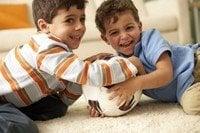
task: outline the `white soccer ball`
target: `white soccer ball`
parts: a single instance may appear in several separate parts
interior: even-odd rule
[[[82,85],[82,87],[83,93],[88,103],[93,105],[94,106],[98,108],[100,108],[101,112],[106,116],[118,116],[123,115],[130,111],[130,110],[134,108],[134,107],[139,101],[142,93],[141,91],[137,91],[134,95],[130,97],[131,101],[130,100],[129,106],[123,106],[123,105],[120,107],[117,106],[117,98],[114,98],[114,100],[109,100],[109,98],[110,94],[107,92],[108,88],[104,87],[97,87],[86,85]],[[104,63],[108,62],[106,60],[110,59],[111,62],[115,60],[115,59],[119,59],[122,57],[116,56],[112,56],[108,57],[103,60],[97,60],[94,62],[99,63]],[[136,76],[137,72],[138,72],[136,67],[133,67],[132,70],[133,76]]]
[[[127,113],[134,108],[139,101],[141,97],[142,91],[137,91],[132,97],[132,99],[130,103],[129,102],[129,106],[125,107],[122,106],[120,107],[117,106],[117,99],[111,100],[109,100],[109,98],[110,94],[107,91],[108,88],[104,87],[97,87],[85,85],[82,86],[83,93],[87,101],[88,102],[92,101],[96,101],[96,106],[98,106],[105,116],[118,116],[123,115]]]

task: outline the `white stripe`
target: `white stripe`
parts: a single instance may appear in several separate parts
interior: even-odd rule
[[[40,67],[40,69],[52,75],[54,75],[54,72],[58,64],[68,57],[68,56],[72,54],[68,52],[60,52],[55,54],[50,54],[44,58]]]
[[[49,88],[52,89],[54,89],[58,87],[59,85],[59,81],[54,77],[56,76],[53,76],[45,72],[41,72],[40,74],[41,74],[47,83]]]
[[[20,53],[24,59],[28,62],[28,64],[34,68],[36,68],[36,61],[35,63],[36,59],[35,61],[36,57],[36,54],[27,43],[26,45],[22,45],[24,46],[20,49]]]
[[[62,78],[68,80],[72,82],[76,82],[78,75],[81,73],[84,66],[84,62],[79,60],[80,59],[75,59],[77,60],[74,60],[64,72],[61,76]]]
[[[6,65],[12,75],[19,84],[20,87],[22,88],[28,84],[32,83],[33,81],[31,77],[29,77],[28,73],[24,70],[15,58],[14,53],[12,50],[12,54],[14,55],[10,55],[6,57]]]
[[[132,73],[132,77],[135,77],[138,72],[137,68],[135,68],[137,67],[133,65],[130,61],[127,60],[125,61],[129,69]]]
[[[16,56],[12,56],[10,55],[6,57],[6,60],[8,60],[6,63],[7,66],[12,75],[18,83],[21,88],[27,88],[25,87],[31,84],[34,84],[35,88],[39,89],[37,90],[41,92],[39,93],[42,94],[41,90],[40,90],[38,85],[35,82],[30,76],[27,72],[28,71],[24,70],[17,60],[16,61],[15,57]],[[14,55],[14,51],[12,51],[12,54]]]
[[[87,83],[88,85],[99,86],[101,87],[103,83],[103,75],[102,71],[99,70],[103,70],[102,69],[100,65],[97,65],[97,63],[94,63],[89,66],[88,75],[88,79]]]
[[[112,65],[110,66],[112,79],[112,84],[118,83],[120,81],[124,81],[125,79],[125,75],[124,75],[122,70],[123,68],[122,69],[119,63],[115,63],[115,65]],[[121,76],[119,76],[119,73],[121,73]]]
[[[36,40],[34,41],[38,43],[37,44],[41,47],[39,47],[39,51],[42,51],[48,49],[57,45],[58,46],[60,46],[67,50],[69,50],[67,46],[68,45],[62,44],[64,43],[59,42],[49,39],[47,34],[40,34],[32,36],[33,40]]]
[[[0,95],[3,95],[8,93],[13,92],[12,88],[11,88],[9,83],[3,78],[2,73],[0,73]]]
[[[45,96],[41,93],[42,92],[38,90],[40,89],[36,88],[37,87],[33,84],[31,84],[25,88],[24,89],[28,95],[32,102],[35,102],[39,100]]]

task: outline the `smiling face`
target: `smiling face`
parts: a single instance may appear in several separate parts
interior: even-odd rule
[[[82,38],[85,32],[85,10],[83,9],[77,9],[77,7],[75,6],[73,6],[68,9],[70,10],[64,9],[59,9],[57,12],[56,16],[52,19],[52,23],[41,23],[41,25],[43,25],[41,29],[42,32],[48,33],[53,36],[57,38],[62,42],[66,44],[70,49],[74,49],[78,48]],[[39,24],[40,26],[40,23]]]
[[[123,54],[128,56],[133,54],[134,50],[133,50],[136,44],[140,39],[140,35],[142,31],[142,26],[141,22],[136,22],[131,12],[132,11],[127,10],[119,13],[115,15],[117,16],[111,18],[110,20],[105,21],[104,26],[106,30],[104,34],[101,35],[102,39],[107,42],[107,44],[111,45],[116,51]]]

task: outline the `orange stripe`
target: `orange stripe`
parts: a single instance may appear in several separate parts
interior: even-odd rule
[[[64,48],[57,46],[58,47],[54,47],[50,49],[44,51],[40,54],[38,60],[37,58],[37,63],[39,69],[41,65],[44,58],[50,54],[53,54],[61,52],[66,51]]]
[[[32,102],[28,95],[24,89],[19,89],[21,90],[17,90],[17,91],[13,93],[16,93],[25,104],[28,105],[32,104]]]
[[[77,100],[81,95],[70,93],[72,92],[68,92],[70,91],[66,89],[63,91],[62,90],[63,94],[65,94],[66,97],[72,100]]]
[[[91,62],[86,61],[85,64],[85,65],[82,71],[79,75],[77,79],[77,83],[84,84],[86,84],[87,80],[87,76],[90,63]]]
[[[125,62],[121,59],[119,60],[118,61],[125,76],[125,79],[127,79],[131,77],[132,75],[132,73]]]
[[[51,33],[50,35],[49,33],[48,38],[58,42],[61,42],[61,40],[55,36],[54,37]]]
[[[23,94],[20,92],[22,89],[18,84],[16,80],[12,77],[10,72],[6,66],[4,62],[1,66],[0,70],[2,73],[3,77],[7,80],[10,85],[12,89],[16,94],[16,96],[17,96],[21,99],[24,104],[29,105],[32,103],[27,93],[25,91]]]
[[[37,52],[39,48],[39,46],[32,38],[29,43],[29,45],[32,49],[33,51]]]
[[[19,88],[18,87],[14,79],[11,75],[7,67],[6,67],[5,63],[2,63],[0,69],[0,70],[2,74],[2,75],[10,85],[13,91],[15,91]]]
[[[81,95],[82,94],[78,94],[71,92],[72,91],[68,90],[68,86],[67,86],[69,82],[65,80],[59,80],[63,87],[65,87],[65,88],[62,92],[61,90],[62,95],[64,93],[66,97],[70,98],[71,100],[75,100],[79,98]]]
[[[61,77],[64,72],[69,66],[69,65],[73,63],[74,60],[78,58],[76,55],[73,54],[69,56],[65,59],[59,64],[58,65],[55,70],[55,73],[57,77]]]
[[[40,89],[43,94],[49,94],[51,90],[49,88],[46,81],[45,80],[40,73],[29,65],[27,61],[26,63],[26,61],[22,55],[21,55],[19,50],[18,47],[15,49],[15,56],[17,60],[19,63],[23,68],[29,75],[38,85]]]
[[[103,85],[108,86],[106,85],[111,85],[112,84],[111,71],[108,65],[106,64],[102,64],[101,67],[102,65],[103,75],[103,76],[105,80],[103,80]]]

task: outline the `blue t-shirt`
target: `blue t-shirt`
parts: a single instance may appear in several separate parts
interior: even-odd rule
[[[149,73],[155,70],[156,68],[155,66],[159,58],[164,52],[168,52],[171,58],[173,66],[173,79],[168,85],[155,89],[148,89],[143,91],[144,94],[152,98],[157,99],[163,101],[171,102],[175,102],[179,101],[180,103],[180,99],[184,91],[194,82],[194,78],[192,74],[194,67],[194,52],[196,48],[191,48],[192,44],[191,46],[186,46],[174,44],[170,44],[161,36],[160,32],[154,29],[152,29],[142,32],[141,36],[141,40],[137,43],[135,48],[134,51],[135,56],[139,57],[143,64],[147,73]]]

